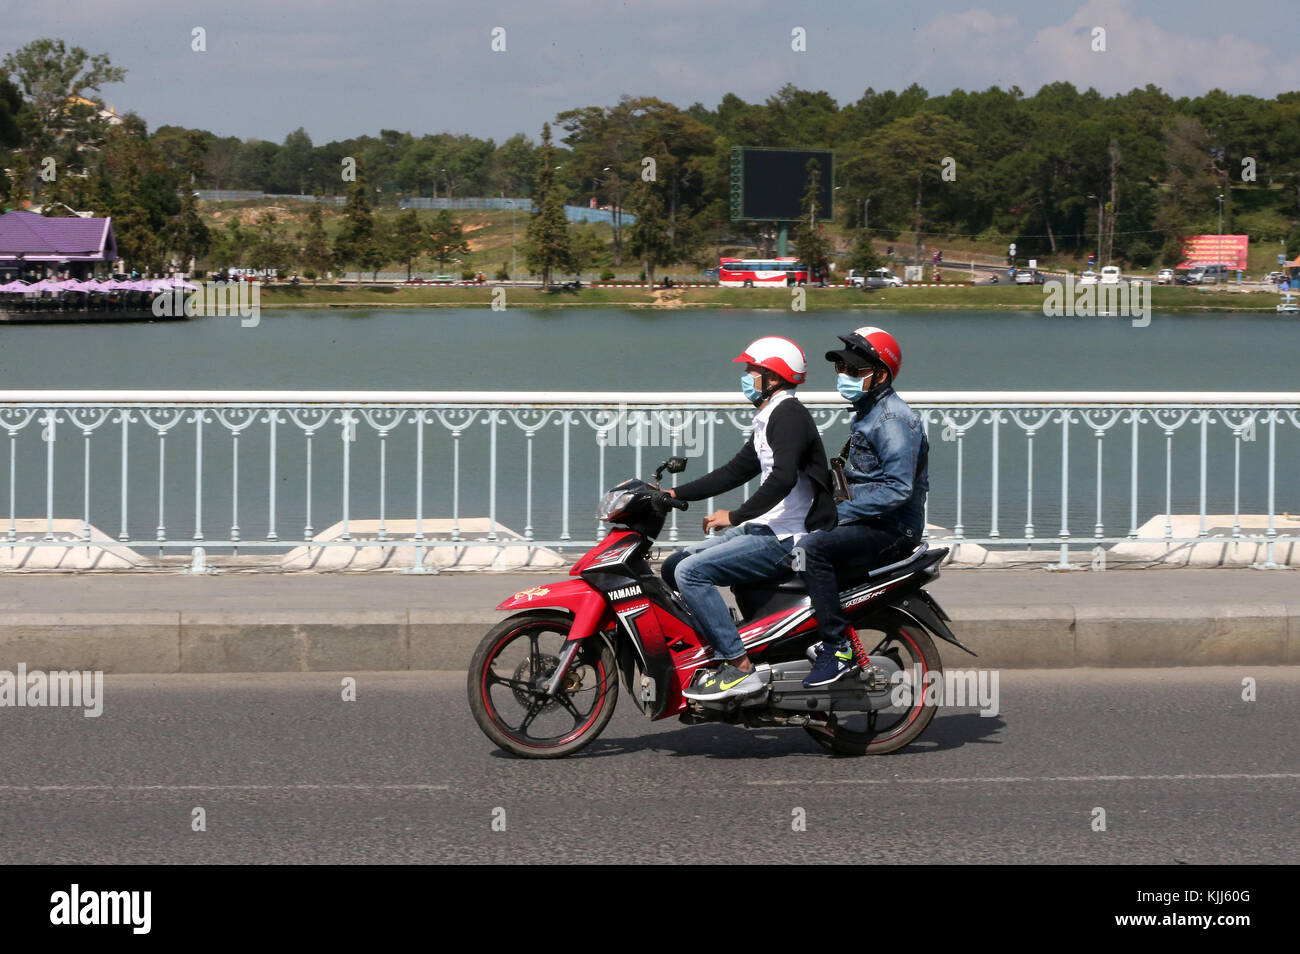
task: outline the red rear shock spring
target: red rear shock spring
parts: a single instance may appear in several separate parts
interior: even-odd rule
[[[846,627],[848,640],[857,663],[864,669],[868,666],[869,659],[855,630],[852,626]]]

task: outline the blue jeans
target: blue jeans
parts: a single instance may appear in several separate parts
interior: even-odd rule
[[[792,547],[792,540],[780,541],[766,525],[746,524],[729,528],[720,535],[709,537],[674,554],[665,561],[662,574],[670,586],[675,586],[695,618],[698,630],[725,659],[734,660],[746,654],[737,629],[718,587],[759,581],[783,575],[790,569],[786,559]]]

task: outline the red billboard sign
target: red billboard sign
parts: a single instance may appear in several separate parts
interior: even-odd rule
[[[1184,261],[1177,265],[1177,269],[1187,269],[1200,265],[1223,264],[1234,270],[1246,271],[1249,236],[1245,235],[1194,235],[1186,237],[1182,240],[1182,253]]]

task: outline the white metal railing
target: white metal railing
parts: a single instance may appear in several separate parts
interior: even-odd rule
[[[631,474],[644,476],[673,452],[697,457],[683,480],[703,473],[732,456],[750,427],[752,408],[738,392],[586,392],[50,390],[0,392],[0,438],[7,439],[7,526],[0,528],[0,544],[16,542],[16,518],[45,516],[45,538],[22,545],[75,547],[90,542],[90,527],[117,524],[117,544],[133,548],[284,549],[297,546],[414,546],[418,566],[431,546],[506,546],[498,527],[515,526],[528,545],[585,549],[605,532],[593,518],[577,520],[609,485]],[[1298,540],[1277,530],[1279,495],[1289,511],[1300,511],[1300,392],[1036,392],[904,391],[903,396],[921,416],[931,442],[928,520],[947,528],[941,540],[995,547],[1059,547],[1059,566],[1067,566],[1070,547],[1126,543],[1192,544],[1211,535],[1210,515],[1232,512],[1231,540],[1267,545],[1265,565],[1273,565],[1273,545]],[[850,408],[835,392],[802,392],[832,454],[844,439]],[[85,528],[81,540],[55,539],[54,520],[75,514]],[[461,534],[464,515],[487,515],[489,531],[479,540]],[[385,526],[398,517],[416,521],[412,537],[390,537]],[[322,516],[344,527],[338,540],[314,540]],[[357,516],[378,520],[378,534],[363,538],[350,533]],[[450,518],[450,533],[438,540],[425,533],[425,519]],[[1174,532],[1174,517],[1200,515],[1195,534]],[[1140,517],[1162,516],[1163,533],[1140,535]],[[685,542],[674,510],[662,543]],[[193,493],[182,533],[175,530],[176,507]],[[1243,513],[1267,517],[1263,530],[1241,525]],[[212,530],[217,505],[231,518]]]

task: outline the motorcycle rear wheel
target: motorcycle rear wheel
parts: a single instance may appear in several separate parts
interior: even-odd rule
[[[559,758],[573,754],[598,737],[613,716],[618,696],[618,675],[614,655],[604,640],[593,636],[576,652],[563,682],[554,696],[546,696],[542,689],[554,673],[573,621],[569,615],[553,611],[538,610],[510,617],[493,628],[479,644],[470,663],[467,688],[470,710],[483,733],[499,747],[523,758]]]
[[[805,726],[805,730],[821,747],[842,755],[882,755],[899,751],[917,739],[931,722],[937,708],[921,691],[922,683],[915,687],[911,704],[906,708],[868,714],[849,713],[828,719],[825,724]],[[922,680],[928,671],[942,676],[942,662],[932,639],[925,629],[901,614],[891,612],[874,619],[870,626],[857,629],[864,647],[870,654],[896,650],[904,669],[909,671],[918,666]],[[882,726],[877,724],[882,717],[888,721]]]

